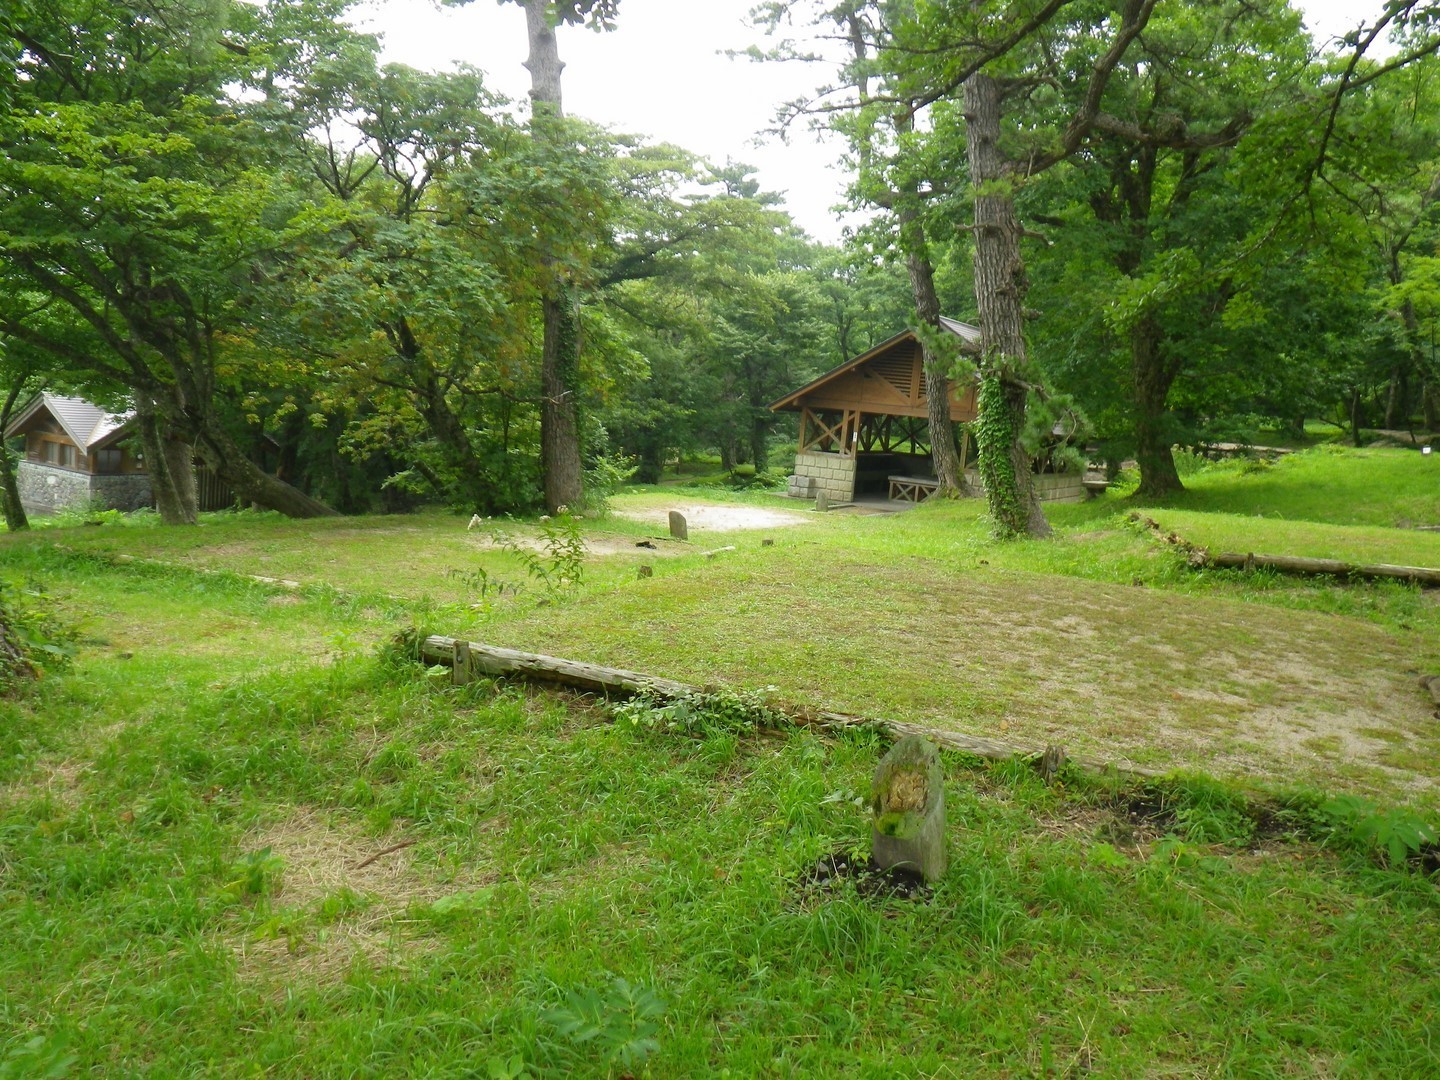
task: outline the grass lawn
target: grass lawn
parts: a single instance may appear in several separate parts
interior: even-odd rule
[[[772,496],[736,492],[717,503],[763,527],[722,533],[720,513],[678,545],[644,515],[703,504],[691,490],[627,493],[609,518],[588,524],[582,585],[547,591],[526,570],[546,555],[539,525],[510,522],[505,543],[451,515],[304,522],[222,514],[198,529],[78,527],[0,539],[0,577],[46,590],[82,638],[73,666],[0,706],[0,1005],[0,1076],[901,1076],[1437,1075],[1440,903],[1434,879],[1379,858],[1374,842],[1433,814],[1440,732],[1415,676],[1440,670],[1440,606],[1417,589],[1193,571],[1123,518],[1137,507],[1200,544],[1437,565],[1433,537],[1381,520],[1420,455],[1403,456],[1365,503],[1325,508],[1300,486],[1266,499],[1297,516],[1255,518],[1255,484],[1331,465],[1340,490],[1371,460],[1327,451],[1290,458],[1265,473],[1202,472],[1170,506],[1143,507],[1118,497],[1055,510],[1056,540],[996,545],[974,503],[931,505],[898,516],[803,515],[804,525],[762,516],[795,507]],[[951,873],[918,899],[872,895],[862,881],[816,878],[821,859],[868,849],[867,784],[882,746],[871,732],[836,738],[707,722],[686,734],[616,724],[593,701],[486,683],[455,689],[379,646],[410,625],[702,682],[775,687],[775,697],[933,724],[1183,773],[1151,787],[1070,771],[1049,787],[1026,765],[946,757]],[[1440,489],[1405,512],[1440,518]],[[298,579],[299,590],[253,582],[242,574]]]

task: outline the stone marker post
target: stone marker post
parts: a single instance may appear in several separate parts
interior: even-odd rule
[[[688,540],[688,526],[684,515],[678,511],[671,510],[669,514],[669,525],[670,535],[677,540]]]
[[[815,509],[819,512],[827,512],[829,508],[829,501],[827,492],[822,489],[817,491],[815,499]]]
[[[880,869],[903,868],[920,874],[932,883],[944,875],[948,864],[945,842],[945,816],[943,776],[938,749],[924,737],[912,735],[899,740],[881,760],[875,771],[872,790],[873,830],[873,860]]]

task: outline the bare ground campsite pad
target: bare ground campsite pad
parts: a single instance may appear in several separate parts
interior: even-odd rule
[[[704,586],[686,599],[672,578],[651,579],[604,603],[609,633],[605,657],[595,656],[588,621],[601,615],[589,603],[529,616],[510,626],[506,645],[701,682],[730,682],[738,670],[786,697],[843,711],[907,720],[1038,746],[1054,742],[1095,760],[1347,786],[1347,778],[1416,797],[1439,784],[1440,723],[1427,696],[1417,688],[1418,662],[1413,642],[1361,620],[1309,614],[1255,604],[979,567],[959,573],[939,562],[911,556],[885,567],[838,556],[818,580],[803,554],[784,542],[770,559],[754,552],[704,569]]]
[[[1071,530],[1042,549],[1072,572],[1041,574],[1005,565],[1005,550],[976,540],[974,504],[879,516],[820,515],[786,500],[719,501],[654,493],[619,498],[609,519],[586,526],[587,590],[537,606],[530,595],[454,609],[437,632],[705,684],[773,688],[779,698],[822,708],[906,720],[1027,745],[1062,744],[1072,756],[1117,763],[1361,790],[1407,801],[1424,799],[1440,782],[1440,722],[1416,678],[1440,667],[1440,642],[1369,618],[1295,609],[1293,594],[1257,592],[1238,581],[1206,592],[1152,586],[1103,565],[1120,551],[1149,565],[1166,557],[1109,522]],[[188,564],[392,595],[475,601],[461,581],[479,551],[500,557],[488,535],[448,516],[319,524],[279,523],[248,531],[227,525],[156,543],[153,529],[108,534],[139,554]],[[691,532],[686,545],[664,539],[669,510],[685,513]],[[211,626],[193,644],[207,656],[225,652],[224,633]],[[497,524],[532,552],[542,545],[533,526]],[[490,582],[524,578],[518,569],[490,569]],[[954,542],[945,541],[945,515],[956,517]],[[1433,591],[1415,601],[1425,610],[1438,603]],[[654,576],[637,580],[637,566],[655,564]],[[237,644],[253,635],[232,619]],[[88,529],[78,541],[107,540]]]

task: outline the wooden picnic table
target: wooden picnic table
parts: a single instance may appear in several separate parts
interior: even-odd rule
[[[937,479],[933,478],[898,475],[889,475],[888,479],[889,485],[889,498],[893,501],[908,501],[919,503],[936,493],[939,483]]]

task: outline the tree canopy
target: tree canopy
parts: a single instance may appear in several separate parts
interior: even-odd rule
[[[932,402],[955,380],[979,380],[983,413],[973,430],[990,511],[1001,532],[1045,531],[1029,482],[1058,413],[1086,418],[1094,456],[1138,459],[1143,490],[1160,495],[1182,485],[1171,448],[1318,417],[1349,427],[1435,425],[1440,407],[1436,119],[1440,11],[1397,0],[1333,52],[1318,51],[1285,0],[997,0],[960,4],[880,0],[762,5],[773,21],[805,21],[846,48],[841,81],[790,112],[837,129],[855,168],[851,200],[876,215],[836,249],[810,242],[746,168],[603,130],[559,109],[556,27],[624,30],[617,0],[528,1],[532,102],[505,101],[478,69],[438,73],[380,64],[377,40],[351,28],[339,1],[148,0],[135,6],[22,0],[0,16],[0,346],[15,397],[42,383],[133,409],[166,520],[195,520],[191,459],[201,460],[245,501],[300,514],[403,508],[422,498],[492,514],[584,499],[584,473],[655,480],[675,454],[715,452],[725,465],[784,471],[785,423],[766,408],[772,399],[906,326],[935,327],[942,312],[979,322],[982,347],[963,356],[922,331]],[[930,418],[941,485],[963,489],[948,413]]]

